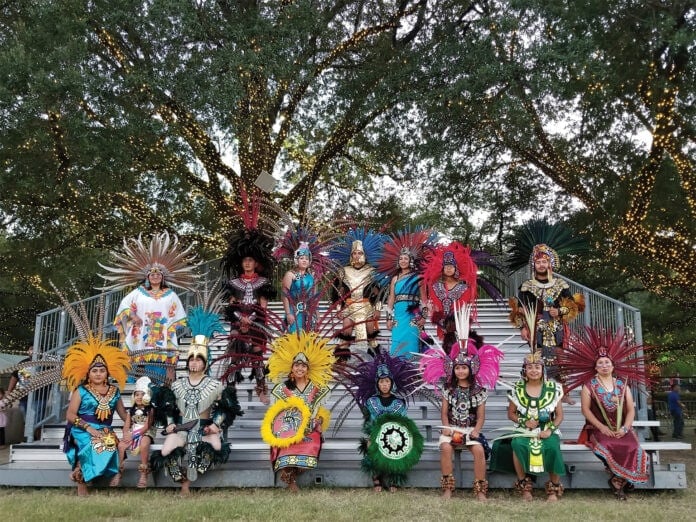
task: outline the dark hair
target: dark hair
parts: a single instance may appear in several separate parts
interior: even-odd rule
[[[188,357],[186,364],[186,367],[187,371],[191,371],[189,366],[191,359],[198,358],[196,359],[201,359],[207,367],[207,362],[206,358],[203,355],[199,354],[195,354],[197,355],[192,355]]]
[[[451,350],[453,346],[457,341],[456,333],[453,331],[447,331],[443,338],[442,347],[445,353],[449,356]]]
[[[466,366],[469,370],[469,374],[467,378],[470,387],[474,385],[475,381],[474,382],[474,377],[471,371],[471,366],[464,364],[457,364],[453,366],[451,376],[449,381],[448,386],[451,391],[456,389],[458,386],[458,379],[455,373],[455,366]]]

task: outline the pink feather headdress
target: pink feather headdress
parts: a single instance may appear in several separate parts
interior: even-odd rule
[[[420,365],[423,381],[433,386],[438,387],[446,386],[456,365],[467,364],[476,383],[486,388],[493,388],[496,384],[499,374],[499,364],[504,355],[497,347],[487,344],[482,344],[478,347],[475,340],[468,337],[471,306],[466,305],[461,308],[455,306],[455,319],[458,341],[454,343],[448,354],[442,347],[438,346],[429,349],[421,356]]]

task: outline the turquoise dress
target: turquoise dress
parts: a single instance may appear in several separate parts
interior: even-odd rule
[[[420,329],[416,323],[420,315],[420,304],[419,285],[420,277],[414,272],[396,280],[394,287],[395,300],[393,307],[393,317],[391,355],[412,358],[414,354],[419,353]]]
[[[294,278],[286,295],[288,299],[291,312],[295,315],[295,322],[288,326],[288,332],[293,333],[302,330],[311,330],[313,326],[314,318],[311,313],[309,303],[314,296],[315,279],[311,273],[307,272],[303,275],[296,273]]]
[[[110,385],[105,397],[99,398],[86,387],[81,384],[74,393],[79,393],[81,400],[78,415],[81,419],[95,429],[102,431],[102,437],[93,439],[91,435],[81,428],[68,424],[64,441],[64,451],[73,470],[79,462],[86,483],[100,476],[112,476],[118,472],[118,439],[111,427],[114,412],[121,395],[118,387]],[[108,416],[103,420],[98,420],[96,416],[98,408],[104,413],[108,407]]]

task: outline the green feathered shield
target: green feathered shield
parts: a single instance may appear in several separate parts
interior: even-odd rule
[[[420,459],[423,450],[424,440],[415,423],[409,418],[396,414],[382,414],[374,421],[370,435],[370,443],[367,449],[367,454],[374,472],[381,474],[402,474],[408,472]]]

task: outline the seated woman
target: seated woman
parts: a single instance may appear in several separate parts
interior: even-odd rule
[[[97,477],[110,477],[119,473],[118,438],[111,427],[114,411],[124,420],[127,414],[122,401],[119,387],[109,383],[110,376],[116,380],[121,388],[125,385],[130,364],[128,353],[118,348],[96,336],[90,334],[86,339],[75,344],[68,349],[63,368],[63,376],[72,395],[69,402],[66,416],[67,424],[63,449],[72,468],[71,479],[77,483],[77,496],[88,495],[87,484]]]
[[[490,469],[503,472],[514,472],[518,479],[514,487],[521,495],[524,501],[532,501],[533,476],[548,472],[550,481],[545,482],[547,501],[554,502],[563,494],[563,487],[559,477],[565,474],[565,467],[560,448],[561,441],[558,428],[563,420],[563,412],[561,400],[563,396],[562,386],[555,381],[545,379],[543,360],[539,351],[525,357],[522,369],[522,378],[509,393],[508,418],[516,424],[514,438],[499,437],[494,443]]]
[[[326,340],[314,333],[302,332],[287,334],[275,340],[272,346],[272,354],[269,359],[269,378],[277,383],[271,393],[274,403],[268,410],[262,422],[261,433],[263,440],[271,446],[271,459],[274,472],[280,471],[280,479],[286,483],[291,491],[298,491],[296,480],[299,473],[317,466],[322,443],[322,434],[328,426],[330,412],[323,406],[330,392],[328,385],[332,375],[332,368],[335,358]]]
[[[610,489],[618,500],[626,500],[626,491],[633,489],[634,484],[647,482],[649,478],[648,469],[648,454],[641,448],[637,435],[631,428],[635,417],[635,407],[629,382],[646,384],[647,376],[640,363],[643,358],[638,354],[641,347],[629,346],[622,331],[614,335],[587,328],[583,335],[570,337],[568,352],[559,358],[560,365],[569,377],[569,386],[582,385],[581,396],[581,409],[587,421],[579,437],[603,462],[611,476],[608,482]]]

